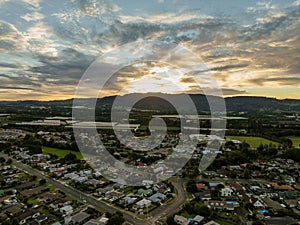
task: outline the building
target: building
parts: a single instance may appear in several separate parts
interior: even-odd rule
[[[166,195],[165,195],[161,193],[157,193],[148,198],[151,202],[155,203],[159,203],[160,202],[166,198]]]
[[[80,225],[88,221],[90,218],[91,217],[90,214],[89,214],[85,212],[80,212],[76,214],[71,217],[71,223],[75,225]]]
[[[174,220],[177,224],[182,225],[187,225],[191,222],[186,218],[184,217],[179,215],[175,215],[174,218]]]
[[[136,205],[140,208],[145,208],[150,206],[151,205],[151,201],[146,199],[143,199],[136,203]]]
[[[221,196],[224,197],[228,197],[232,196],[233,192],[234,191],[230,188],[226,187],[227,188],[223,188],[221,191]]]

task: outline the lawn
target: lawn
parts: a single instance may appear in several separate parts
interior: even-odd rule
[[[50,154],[48,153],[56,155],[60,158],[62,158],[66,155],[70,153],[71,153],[75,154],[78,159],[82,159],[83,157],[81,153],[79,152],[68,150],[64,150],[55,148],[47,147],[43,147],[43,153],[46,154]]]
[[[294,146],[296,147],[300,145],[300,137],[292,136],[288,136],[290,137],[285,137],[291,139],[293,143]]]
[[[237,140],[241,141],[241,142],[245,141],[247,143],[252,147],[257,148],[261,144],[265,145],[266,144],[272,143],[276,145],[277,143],[260,137],[246,136],[226,136],[226,139]]]

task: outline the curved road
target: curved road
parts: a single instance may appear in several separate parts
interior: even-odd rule
[[[187,198],[187,194],[183,187],[184,180],[180,179],[175,182],[172,182],[175,188],[176,194],[176,198],[172,201],[161,206],[149,213],[149,218],[145,220],[137,217],[133,214],[129,212],[115,207],[106,203],[100,201],[74,188],[56,180],[29,166],[13,159],[12,160],[14,165],[22,170],[26,171],[31,174],[35,175],[41,179],[45,179],[48,183],[54,186],[72,196],[76,198],[83,199],[89,204],[95,207],[111,213],[118,211],[122,212],[124,216],[125,220],[135,225],[148,225],[155,224],[155,221],[159,220],[159,219],[167,217],[180,209],[181,205],[185,202]],[[6,160],[12,158],[0,152],[0,156],[4,157]]]
[[[184,189],[183,185],[185,181],[182,179],[176,180],[178,181],[172,183],[175,189],[176,194],[176,198],[172,201],[161,206],[155,209],[151,212],[149,214],[150,218],[149,221],[151,221],[153,223],[158,220],[162,218],[165,218],[171,215],[180,210],[181,206],[186,202],[187,197],[187,193]]]

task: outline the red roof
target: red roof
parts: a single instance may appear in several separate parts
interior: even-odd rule
[[[232,183],[229,185],[239,191],[240,190],[242,190],[243,186],[237,183]]]
[[[201,183],[197,183],[196,185],[197,189],[207,189],[208,188],[205,184]]]
[[[1,198],[0,197],[0,202],[4,202],[6,200],[11,199],[11,196],[6,196]]]
[[[148,165],[142,162],[139,162],[138,165],[141,166],[146,166]]]
[[[66,172],[66,170],[64,169],[60,169],[62,170],[57,170],[53,172],[57,174],[62,174]]]
[[[270,183],[270,184],[274,189],[283,190],[291,190],[291,191],[295,189],[291,186],[289,185],[279,185],[276,183],[272,183],[274,182]]]

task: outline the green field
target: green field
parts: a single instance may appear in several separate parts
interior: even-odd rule
[[[237,140],[241,141],[242,142],[244,141],[250,145],[251,147],[256,148],[261,144],[265,145],[266,144],[272,143],[275,144],[279,144],[277,143],[260,137],[246,136],[226,136],[226,139]]]
[[[47,147],[43,147],[43,153],[46,154],[50,153],[56,155],[60,158],[62,158],[66,155],[70,153],[71,153],[75,154],[78,159],[82,159],[83,157],[81,153],[79,152],[68,150],[64,150],[55,148]]]
[[[286,137],[292,140],[294,146],[296,147],[300,145],[300,137],[292,136],[288,136],[290,137]]]

